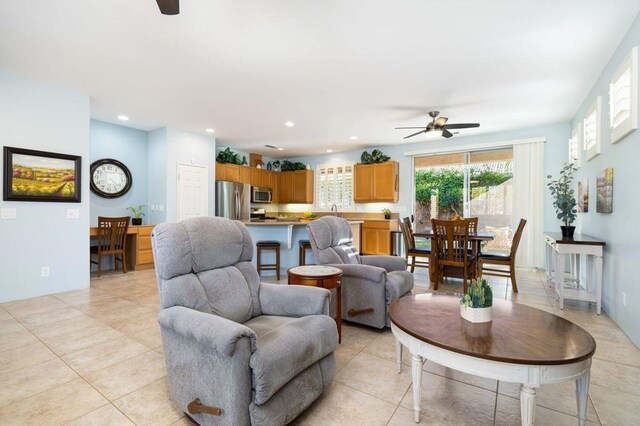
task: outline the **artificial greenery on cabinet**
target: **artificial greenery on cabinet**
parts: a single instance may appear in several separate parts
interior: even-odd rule
[[[361,155],[361,164],[373,164],[382,163],[390,160],[390,157],[385,155],[378,149],[374,149],[371,153],[364,151]]]
[[[220,163],[224,163],[240,165],[242,164],[242,160],[238,154],[234,152],[229,148],[227,148],[219,152],[217,156],[216,161]]]

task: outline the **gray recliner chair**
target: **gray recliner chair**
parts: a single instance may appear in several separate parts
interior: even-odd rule
[[[313,221],[308,225],[309,239],[316,261],[320,264],[333,266],[342,270],[342,319],[378,328],[389,326],[389,320],[387,314],[388,305],[395,300],[411,293],[414,283],[413,275],[407,271],[406,259],[395,256],[360,256],[357,249],[353,244],[353,235],[347,220],[332,216],[326,216]]]
[[[253,244],[246,227],[240,222],[211,217],[200,217],[177,223],[166,223],[156,226],[151,234],[161,306],[159,317],[171,396],[180,408],[202,425],[286,425],[307,408],[332,383],[336,370],[334,351],[338,342],[336,323],[328,316],[330,292],[321,288],[260,283],[258,274],[252,262]]]

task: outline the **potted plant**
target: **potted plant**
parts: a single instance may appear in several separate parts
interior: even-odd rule
[[[233,152],[230,148],[226,148],[226,149],[219,152],[217,156],[216,161],[220,163],[228,163],[232,164],[241,165],[242,161],[237,153]]]
[[[382,163],[390,160],[390,157],[383,154],[380,150],[375,149],[370,153],[364,151],[361,155],[361,164],[371,164]]]
[[[133,218],[131,219],[132,225],[142,225],[142,218],[144,215],[143,208],[144,210],[145,205],[140,205],[136,207],[127,207],[127,210],[131,211],[132,215],[133,213]]]
[[[384,218],[387,219],[391,219],[391,215],[392,213],[390,209],[386,208],[384,209],[382,209],[382,211],[384,214]]]
[[[570,225],[575,221],[577,215],[575,192],[572,187],[573,173],[576,169],[572,164],[568,164],[561,169],[558,179],[553,180],[552,175],[546,176],[550,180],[547,185],[554,199],[554,205],[558,219],[562,221],[563,225],[561,227],[563,238],[569,239],[573,239],[575,227]]]
[[[472,280],[467,292],[461,300],[460,313],[463,319],[473,323],[481,323],[491,321],[492,298],[492,291],[486,279],[482,278],[478,278],[477,280]]]
[[[255,160],[256,166],[256,168],[261,169],[264,163],[263,160],[258,158],[258,159]]]

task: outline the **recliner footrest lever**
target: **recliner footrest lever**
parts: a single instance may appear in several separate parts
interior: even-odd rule
[[[224,411],[220,408],[207,406],[202,404],[198,397],[191,402],[187,406],[188,411],[192,414],[203,413],[212,415],[217,416],[221,416]]]

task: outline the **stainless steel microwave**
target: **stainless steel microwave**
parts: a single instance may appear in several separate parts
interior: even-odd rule
[[[268,188],[252,187],[252,192],[251,201],[254,203],[272,203],[272,190]]]

